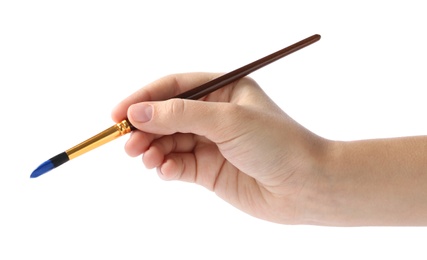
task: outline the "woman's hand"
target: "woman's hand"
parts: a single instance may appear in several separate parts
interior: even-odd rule
[[[201,101],[174,99],[163,101],[215,78],[219,74],[192,73],[167,76],[146,86],[120,103],[113,112],[113,119],[117,122],[127,117],[138,130],[133,132],[126,146],[127,153],[134,157],[143,154],[143,161],[147,168],[157,168],[160,177],[166,180],[179,180],[197,183],[213,191],[219,196],[238,208],[256,217],[279,223],[292,224],[312,224],[342,226],[369,225],[427,225],[427,136],[409,137],[343,142],[326,140],[312,133],[294,121],[272,102],[256,83],[249,78],[244,78],[207,96]]]
[[[143,154],[143,161],[147,168],[157,168],[159,176],[166,180],[179,180],[197,183],[213,191],[220,197],[242,210],[256,217],[280,223],[298,223],[303,221],[305,212],[303,201],[314,196],[316,188],[316,171],[320,168],[319,163],[327,146],[327,141],[311,133],[299,125],[274,104],[252,79],[244,78],[207,96],[201,101],[174,99],[166,100],[215,78],[220,74],[198,73],[169,75],[148,85],[121,102],[114,110],[112,116],[117,122],[127,117],[138,130],[133,132],[125,148],[130,157]]]

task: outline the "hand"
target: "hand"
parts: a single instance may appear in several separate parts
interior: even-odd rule
[[[143,161],[147,168],[157,168],[160,177],[166,180],[179,180],[197,183],[213,191],[219,196],[238,208],[256,217],[279,223],[292,224],[311,224],[341,226],[380,225],[427,225],[427,164],[425,158],[427,150],[427,136],[406,137],[345,142],[327,140],[312,133],[294,121],[272,102],[252,79],[244,78],[207,96],[201,101],[173,99],[162,101],[206,82],[220,75],[204,73],[169,75],[146,86],[120,103],[113,112],[113,119],[118,122],[127,117],[138,130],[133,132],[125,147],[128,154],[134,156],[144,154]]]
[[[240,209],[256,217],[280,223],[301,223],[305,218],[307,202],[316,195],[316,171],[328,145],[328,141],[313,134],[298,124],[277,107],[253,80],[246,77],[208,95],[201,101],[174,99],[162,101],[200,85],[219,76],[219,74],[199,73],[168,75],[148,85],[121,102],[114,110],[112,114],[113,119],[118,122],[127,117],[138,130],[133,132],[125,147],[126,152],[131,156],[143,155],[143,162],[147,168],[157,168],[159,176],[166,180],[179,180],[197,183],[213,191],[220,197]]]

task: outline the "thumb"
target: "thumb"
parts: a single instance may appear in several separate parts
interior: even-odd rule
[[[229,103],[209,102],[180,99],[170,99],[170,100],[154,102],[144,102],[131,105],[128,110],[128,118],[132,125],[141,131],[155,134],[168,135],[173,134],[178,132],[183,133],[192,133],[197,135],[204,136],[216,143],[220,143],[226,140],[230,140],[238,133],[233,130],[238,130],[238,124],[237,117],[239,106]]]

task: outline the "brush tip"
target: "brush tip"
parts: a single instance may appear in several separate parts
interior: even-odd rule
[[[47,160],[38,167],[31,173],[30,178],[34,178],[38,177],[51,170],[54,168],[55,168],[53,162],[52,164],[51,160]]]

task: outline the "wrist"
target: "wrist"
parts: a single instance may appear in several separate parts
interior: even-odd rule
[[[347,196],[342,185],[343,180],[340,180],[341,176],[337,173],[337,166],[341,160],[342,152],[345,143],[343,142],[328,140],[323,140],[320,150],[312,155],[313,161],[310,173],[311,177],[310,185],[305,188],[305,194],[301,194],[303,199],[301,205],[303,208],[300,216],[301,224],[336,226],[346,225],[342,211],[347,203]]]

